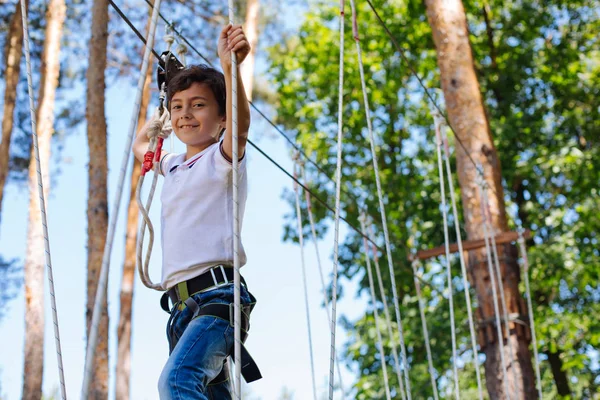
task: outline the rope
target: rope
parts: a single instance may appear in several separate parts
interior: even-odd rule
[[[364,237],[363,240],[363,245],[365,254],[368,276],[371,296],[374,315],[378,343],[384,380],[385,391],[387,400],[391,400],[390,390],[386,364],[384,347],[379,322],[379,318],[377,308],[377,300],[374,286],[369,253],[369,248],[368,243]],[[364,212],[361,212],[360,221],[362,229],[365,230],[365,220],[366,218]]]
[[[330,358],[329,393],[329,400],[333,400],[334,380],[334,361],[336,358],[336,345],[335,341],[336,329],[337,284],[339,260],[339,231],[340,209],[341,175],[342,160],[343,126],[343,111],[344,57],[344,0],[340,0],[340,19],[339,32],[340,36],[339,55],[339,71],[338,94],[338,119],[336,171],[336,185],[334,227],[334,247],[333,266],[332,299],[331,337]]]
[[[237,94],[238,76],[238,66],[235,52],[231,50],[231,103],[232,107],[230,116],[232,123],[232,179],[233,189],[232,193],[233,203],[233,252],[234,274],[234,323],[235,339],[234,343],[235,365],[236,399],[241,400],[241,318],[240,295],[240,260],[239,255],[240,233],[239,204],[239,181],[238,136],[238,98]],[[234,0],[228,0],[229,18],[229,24],[234,25]]]
[[[311,195],[309,191],[305,189],[305,198],[307,206],[307,210],[312,237],[315,248],[317,263],[321,285],[321,288],[324,300],[324,307],[326,311],[330,329],[332,323],[330,310],[328,309],[329,303],[327,292],[318,244],[318,237],[317,237],[312,207]],[[345,392],[342,380],[341,370],[339,361],[339,357],[336,357],[336,361],[340,391],[342,392],[342,398],[345,398]],[[299,159],[299,164],[301,171],[303,181],[307,182],[306,174],[303,162]]]
[[[488,268],[488,271],[492,288],[493,302],[495,313],[495,318],[497,333],[498,348],[501,361],[504,388],[507,399],[510,400],[511,398],[508,386],[506,363],[505,360],[503,344],[503,338],[501,328],[500,314],[497,295],[496,284],[492,263],[492,257],[489,240],[489,236],[487,222],[487,218],[483,202],[481,202],[481,210],[483,222],[484,238]],[[482,198],[486,183],[481,175],[478,175],[477,183],[479,188],[480,194]]]
[[[372,245],[371,251],[372,251],[378,282],[379,289],[382,300],[388,333],[392,350],[392,354],[394,359],[396,372],[398,379],[400,391],[403,400],[407,399],[406,398],[402,375],[397,349],[396,340],[392,330],[392,323],[387,302],[387,298],[385,294],[381,272],[379,263],[379,259],[376,246]],[[371,221],[368,228],[369,234],[374,239],[373,224]],[[416,275],[412,274],[414,278],[417,279]]]
[[[433,391],[434,399],[439,400],[436,379],[436,372],[433,365],[429,335],[425,314],[424,310],[425,306],[423,300],[419,281],[415,278],[414,280],[422,325],[422,328],[428,361],[428,365],[431,382]],[[417,266],[420,260],[416,259],[411,263],[413,270],[415,276],[417,276]]]
[[[482,200],[486,217],[485,221],[489,224],[491,244],[493,255],[495,270],[497,276],[503,314],[505,333],[507,340],[510,354],[510,358],[511,366],[510,364],[511,374],[514,382],[513,387],[516,396],[518,397],[518,391],[519,387],[514,364],[514,356],[512,342],[510,336],[510,331],[507,306],[503,284],[503,280],[501,272],[495,236],[492,230],[491,222],[492,220],[486,188],[484,187],[482,194]]]
[[[435,118],[436,149],[437,149],[438,168],[440,184],[440,188],[442,207],[444,237],[448,292],[449,307],[451,331],[452,353],[453,376],[455,391],[455,398],[460,400],[460,390],[458,380],[457,357],[456,332],[453,304],[453,296],[452,277],[450,257],[448,220],[447,210],[445,188],[442,157],[442,140],[440,130],[439,118]]]
[[[526,246],[525,245],[525,241],[523,235],[523,229],[519,220],[518,232],[519,236],[518,240],[520,252],[523,260],[524,278],[526,289],[528,310],[530,327],[532,339],[532,345],[534,353],[535,370],[537,383],[538,396],[540,400],[543,399],[542,392],[540,369],[538,354],[538,349],[536,336],[535,325],[532,303],[529,279],[529,265]]]
[[[115,192],[115,201],[107,234],[107,238],[104,250],[102,265],[96,293],[92,320],[86,354],[84,376],[82,391],[81,395],[82,399],[87,399],[93,371],[93,356],[95,352],[98,335],[98,328],[102,312],[101,308],[106,296],[106,292],[110,259],[115,231],[123,189],[127,167],[129,163],[129,158],[131,153],[131,149],[139,112],[141,99],[148,68],[148,63],[152,49],[161,0],[156,0],[156,4],[152,14],[150,26],[148,33],[147,44],[145,48],[141,73],[138,81],[136,97],[134,105],[134,110],[130,122],[130,126],[122,161],[121,166],[118,186]]]
[[[446,130],[442,128],[440,123],[440,131],[442,135],[442,139],[444,144],[443,148],[445,155],[445,159],[448,184],[454,218],[454,224],[456,233],[463,285],[463,289],[466,301],[472,351],[473,353],[473,360],[476,373],[477,384],[479,400],[483,400],[483,389],[478,359],[478,354],[476,340],[476,334],[474,326],[474,320],[472,310],[471,299],[469,289],[470,285],[468,280],[463,248],[462,243],[462,239],[459,222],[453,181],[452,176],[452,172],[450,164],[450,155]],[[439,114],[434,110],[434,116],[439,122]]]
[[[52,266],[49,239],[43,182],[37,132],[37,126],[32,79],[32,72],[30,56],[30,47],[27,8],[25,0],[20,0],[22,16],[24,47],[26,62],[30,114],[36,171],[39,199],[39,204],[42,223],[42,227],[44,239],[45,261],[48,277],[55,341],[61,395],[62,399],[66,399],[66,390],[63,365],[59,327]]]
[[[165,28],[165,34],[163,37],[164,42],[167,44],[167,49],[165,50],[170,52],[173,44],[175,40],[172,29],[170,25],[166,25]],[[174,135],[170,135],[170,142],[169,140],[170,147],[169,151],[170,153],[174,153]],[[182,65],[187,65],[183,62],[182,60]]]
[[[395,278],[387,221],[380,180],[378,164],[371,121],[370,111],[364,75],[364,71],[361,48],[359,42],[358,30],[355,10],[353,7],[353,32],[355,40],[357,44],[357,52],[362,90],[364,99],[364,103],[370,142],[372,156],[372,160],[375,174],[382,223],[383,227],[388,264],[392,286],[394,303],[400,336],[400,343],[405,372],[404,376],[405,380],[407,399],[411,400],[410,380],[408,375],[409,367],[406,354],[403,329]]]
[[[303,284],[304,292],[305,308],[307,323],[311,371],[313,394],[314,400],[317,400],[317,396],[315,375],[311,327],[309,307],[305,262],[304,254],[303,231],[303,227],[300,202],[299,184],[294,184],[294,188],[296,204],[296,211],[299,241],[301,260]],[[294,176],[297,177],[298,156],[297,153],[293,156],[295,161],[294,168]]]
[[[170,135],[169,113],[166,109],[162,107],[162,96],[165,90],[161,90],[161,106],[157,110],[154,118],[147,132],[150,141],[136,189],[136,198],[139,209],[143,219],[139,231],[136,252],[138,272],[143,284],[148,288],[163,291],[166,289],[160,284],[154,284],[149,275],[149,266],[154,240],[154,231],[153,224],[150,218],[149,213],[156,187],[159,173],[155,167],[160,161],[162,143],[165,138]],[[146,205],[143,204],[141,197],[141,189],[143,186],[145,175],[150,169],[154,169],[153,178]],[[143,246],[146,227],[148,227],[149,234],[148,249],[144,260],[142,262]],[[160,108],[164,109],[161,115]]]

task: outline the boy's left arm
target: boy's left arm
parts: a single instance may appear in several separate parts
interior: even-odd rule
[[[250,46],[241,26],[229,24],[222,29],[219,39],[218,51],[224,73],[226,86],[226,131],[223,140],[223,150],[230,159],[233,159],[232,118],[232,99],[231,95],[232,91],[232,72],[231,51],[235,51],[237,63],[237,83],[236,87],[237,95],[237,109],[238,113],[237,117],[238,127],[238,159],[242,158],[244,154],[247,141],[249,128],[251,119],[248,99],[247,99],[239,67],[250,51]]]

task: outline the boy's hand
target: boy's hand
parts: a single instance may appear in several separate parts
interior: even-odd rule
[[[242,63],[249,53],[251,49],[250,45],[244,33],[241,25],[235,25],[227,24],[222,30],[218,42],[218,54],[223,68],[231,68],[231,59],[230,52],[234,51],[236,55],[236,60],[238,65]]]

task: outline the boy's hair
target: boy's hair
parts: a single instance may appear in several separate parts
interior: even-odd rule
[[[167,103],[169,110],[172,97],[177,93],[189,89],[195,83],[201,83],[207,85],[213,93],[218,104],[219,110],[219,115],[225,115],[226,111],[226,92],[224,75],[219,71],[204,64],[190,65],[180,71],[168,82],[167,91]]]

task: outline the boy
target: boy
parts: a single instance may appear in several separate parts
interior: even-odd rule
[[[159,394],[161,399],[231,399],[230,386],[225,362],[228,355],[233,355],[234,328],[230,321],[229,311],[234,300],[233,271],[232,184],[232,161],[231,80],[232,67],[230,51],[235,51],[238,67],[249,53],[250,47],[241,26],[229,24],[222,29],[218,42],[218,53],[224,74],[204,65],[187,67],[176,74],[167,85],[167,106],[170,112],[173,131],[186,146],[186,153],[177,155],[161,152],[158,168],[164,179],[161,216],[163,257],[162,284],[174,304],[167,327],[170,355],[159,380]],[[250,114],[241,76],[238,69],[237,91],[238,108],[239,206],[242,220],[247,192],[246,161],[244,155],[250,121]],[[242,338],[248,331],[248,318],[254,299],[243,283],[240,288],[242,312]],[[132,146],[136,157],[142,163],[149,141],[146,135],[150,121],[139,132]],[[239,248],[240,266],[244,265],[247,259],[241,244]]]

